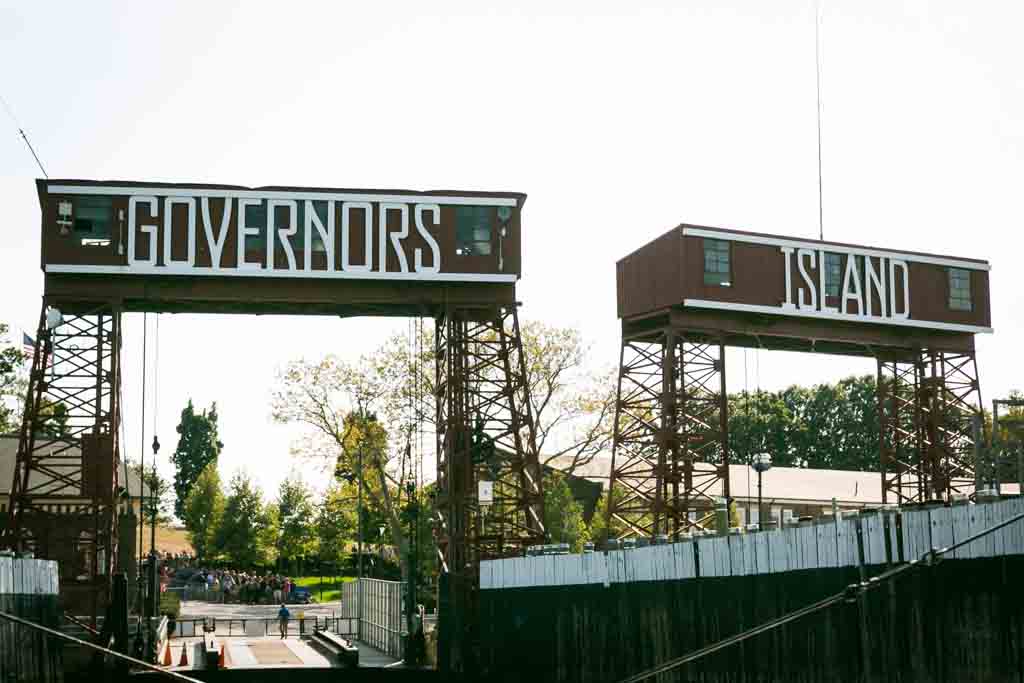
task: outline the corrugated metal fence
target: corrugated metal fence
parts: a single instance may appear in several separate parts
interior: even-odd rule
[[[374,579],[362,579],[363,604],[361,610],[359,605],[360,580],[344,583],[342,595],[342,618],[359,619],[359,640],[393,657],[400,659],[404,657],[405,622],[403,616],[403,604],[405,593],[404,582],[389,581]]]
[[[10,613],[54,629],[59,629],[61,617],[58,600],[59,578],[57,562],[48,560],[16,559],[10,556],[0,556],[0,610]],[[63,681],[60,642],[36,631],[0,620],[0,681]]]
[[[551,555],[487,561],[481,563],[481,589],[492,589],[566,585],[623,583],[778,573],[794,570],[858,566],[862,552],[865,565],[895,564],[919,558],[933,547],[946,547],[1024,511],[1024,497],[996,502],[912,510],[884,510],[822,523],[723,537],[703,537],[662,545],[577,555]],[[1024,554],[1024,525],[1016,523],[955,551],[952,558],[965,559]],[[857,524],[862,526],[862,541],[858,541]]]

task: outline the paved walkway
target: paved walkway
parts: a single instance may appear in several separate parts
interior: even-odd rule
[[[290,638],[268,637],[258,638],[240,637],[220,638],[217,643],[225,648],[224,667],[232,669],[300,667],[337,668],[334,660],[312,644],[308,638]],[[171,670],[190,670],[196,668],[202,657],[202,638],[171,639]],[[395,666],[400,661],[363,643],[358,643],[361,668],[377,668]],[[184,647],[188,662],[186,666],[179,666],[181,653]]]
[[[341,602],[330,602],[319,604],[288,606],[292,616],[290,638],[282,639],[277,635],[241,635],[241,631],[231,631],[234,635],[224,634],[224,624],[218,623],[218,645],[225,645],[225,668],[298,667],[335,667],[333,660],[311,644],[308,636],[297,636],[298,621],[301,615],[307,618],[341,615]],[[214,617],[223,620],[275,620],[280,606],[276,605],[249,605],[210,603],[199,601],[183,601],[178,623],[188,620]],[[182,648],[187,652],[188,666],[181,669],[192,669],[201,654],[202,637],[187,637],[171,639],[172,668],[178,669]],[[397,665],[400,661],[363,643],[358,643],[361,667],[385,667]],[[262,625],[257,623],[257,630],[262,630]]]

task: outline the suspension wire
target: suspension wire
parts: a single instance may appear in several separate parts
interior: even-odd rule
[[[117,400],[117,417],[120,436],[118,447],[118,455],[122,463],[123,482],[124,490],[128,492],[128,506],[131,507],[130,484],[127,451],[126,428],[122,408],[123,403],[122,372],[118,371]],[[117,360],[121,369],[129,365],[123,360],[127,354],[123,342],[123,322],[118,325],[117,349],[120,356]]]
[[[160,316],[158,312],[155,317],[154,382],[154,397],[153,426],[154,444],[157,444],[157,427],[159,411],[159,362],[160,340]],[[155,488],[157,481],[158,464],[157,460],[158,454],[154,448],[152,462],[153,479],[149,491],[150,505],[153,512],[151,522],[152,531],[150,552],[155,556],[156,552],[155,544],[158,503],[158,492]]]
[[[145,459],[145,413],[146,401],[147,341],[148,313],[144,311],[143,324],[142,374],[140,437],[140,464],[139,517],[137,521],[139,529],[139,540],[137,574],[137,578],[141,578],[141,571],[143,559],[144,533],[143,487],[145,471],[144,463]],[[142,584],[139,580],[139,586],[140,592]]]
[[[744,369],[744,385],[745,413],[748,431],[752,436],[750,420],[750,399],[748,387],[748,350],[745,346],[743,349]],[[747,483],[746,523],[752,523],[751,516],[751,479],[750,472],[753,454],[750,452],[752,441],[748,439],[747,466],[745,474]]]
[[[17,129],[20,136],[28,148],[44,176],[48,179],[50,179],[38,155],[32,145],[27,135],[19,123],[7,101],[0,94],[0,100],[11,119]]]
[[[920,567],[934,568],[944,555],[996,531],[1024,519],[1024,513],[1020,513],[947,547],[931,549],[919,558],[898,567],[886,571],[866,581],[851,584],[840,592],[771,620],[750,629],[694,651],[688,654],[621,680],[620,683],[638,683],[660,674],[667,672],[716,652],[825,609],[841,602],[854,602],[859,597],[896,579],[904,574]]]
[[[157,312],[155,327],[154,374],[154,400],[153,423],[153,430],[155,436],[156,434],[159,409],[159,364],[160,342],[160,316]],[[156,464],[154,459],[154,468]]]
[[[138,516],[135,521],[138,528],[138,562],[135,566],[135,582],[138,586],[135,596],[137,601],[138,619],[135,636],[137,638],[141,637],[142,629],[142,611],[144,596],[142,589],[142,549],[145,543],[145,510],[142,505],[145,500],[143,496],[145,480],[145,348],[148,313],[143,311],[142,316],[142,392],[140,400],[142,411],[142,416],[139,422],[139,439],[140,445],[138,453]],[[131,504],[131,485],[128,489],[128,503]]]

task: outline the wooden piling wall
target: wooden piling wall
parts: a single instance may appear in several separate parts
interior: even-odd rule
[[[57,562],[48,560],[18,559],[8,556],[0,556],[0,610],[55,629],[60,629],[59,583]],[[40,681],[47,682],[63,680],[60,642],[33,630],[0,619],[0,682]]]
[[[1024,510],[1024,499],[989,504],[865,516],[859,542],[855,520],[762,533],[579,556],[546,556],[485,563],[481,579],[481,660],[488,681],[615,681],[750,628],[838,592],[858,580],[862,546],[869,578],[926,552],[930,546],[945,547]],[[921,567],[867,594],[863,602],[842,603],[654,679],[661,681],[830,683],[844,681],[912,681],[916,683],[1024,681],[1024,522],[1019,522],[953,553],[934,567]]]

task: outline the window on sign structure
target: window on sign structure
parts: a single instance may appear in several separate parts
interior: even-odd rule
[[[827,297],[832,297],[839,298],[841,291],[841,287],[843,276],[843,259],[840,254],[832,253],[825,253],[825,293]]]
[[[456,206],[456,254],[461,256],[474,255],[490,255],[492,251],[491,237],[494,220],[494,209],[490,207],[466,206]]]
[[[306,229],[305,214],[306,201],[297,201],[296,234],[289,239],[297,255],[304,254]],[[311,227],[311,253],[324,253],[326,249],[321,236],[314,223]],[[313,209],[321,224],[326,228],[328,224],[327,219],[327,201],[312,201]],[[277,207],[275,219],[277,225],[283,228],[288,225],[288,209],[284,207]]]
[[[972,311],[972,304],[970,284],[970,273],[967,269],[949,268],[948,272],[949,284],[949,308],[953,310]]]
[[[111,197],[95,196],[83,196],[75,199],[73,226],[75,237],[79,239],[82,245],[91,246],[110,246],[112,231],[112,201]]]
[[[245,227],[252,229],[258,229],[260,232],[249,235],[245,239],[245,250],[263,252],[266,247],[266,219],[267,207],[265,201],[258,204],[248,205],[245,208]]]
[[[704,238],[704,284],[731,286],[730,269],[730,243],[727,241]]]

